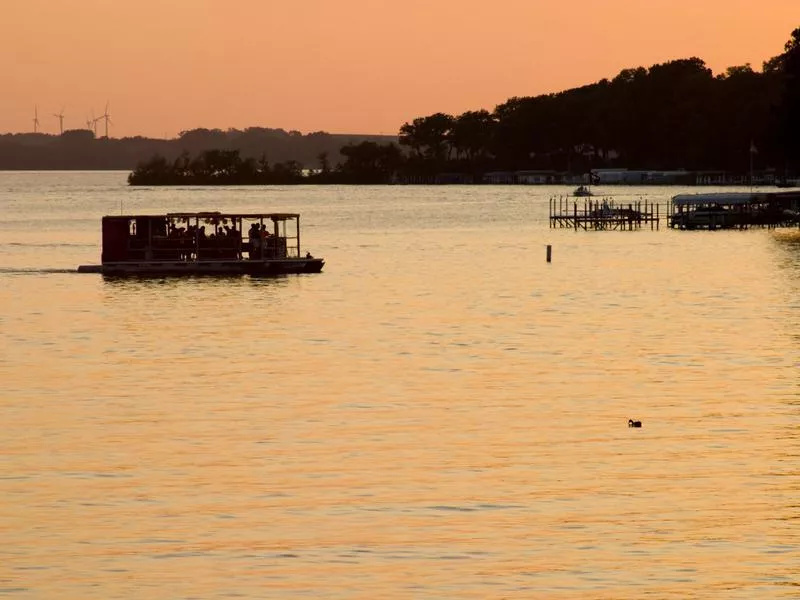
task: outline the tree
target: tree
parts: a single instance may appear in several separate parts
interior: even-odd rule
[[[327,175],[330,171],[330,164],[327,152],[322,152],[317,156],[320,166],[320,170],[323,175]]]
[[[800,27],[792,31],[791,36],[784,46],[784,52],[764,63],[764,74],[772,75],[779,82],[780,92],[780,98],[774,111],[775,119],[772,129],[772,137],[783,158],[784,164],[788,170],[790,165],[796,168],[800,168],[800,108],[800,52]]]
[[[339,170],[345,181],[351,183],[379,184],[390,182],[397,171],[403,163],[403,156],[397,145],[391,143],[384,145],[366,141],[356,145],[348,145],[342,148],[341,152],[346,158],[345,162],[340,166]]]
[[[135,170],[129,175],[128,179],[129,185],[170,185],[176,182],[171,165],[164,156],[156,155],[148,161],[139,164]]]
[[[429,116],[415,119],[411,125],[405,123],[400,130],[400,144],[410,146],[414,152],[428,159],[440,162],[448,156],[450,147],[447,141],[455,119],[450,115],[443,113],[437,113]]]
[[[453,120],[450,128],[449,141],[456,153],[457,158],[463,155],[468,161],[472,162],[488,153],[494,127],[496,123],[495,118],[486,110],[466,111]]]
[[[786,62],[790,55],[794,55],[800,47],[800,28],[797,28],[792,31],[790,39],[785,44],[783,53],[768,60],[763,63],[763,70],[765,73],[774,72],[784,72],[786,69]]]

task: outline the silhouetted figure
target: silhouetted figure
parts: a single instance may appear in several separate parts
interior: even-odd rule
[[[253,223],[250,228],[248,232],[248,239],[250,248],[249,255],[250,259],[254,259],[258,258],[259,251],[261,246],[261,240],[259,226],[257,223]]]
[[[635,420],[629,419],[628,423],[628,427],[639,428],[643,427],[642,426],[642,422],[638,420]]]

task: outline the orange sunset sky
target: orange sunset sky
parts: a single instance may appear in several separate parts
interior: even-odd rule
[[[558,91],[614,76],[622,69],[698,55],[716,72],[749,62],[759,70],[763,61],[781,52],[793,29],[800,26],[800,0],[227,0],[0,0],[0,133],[33,131],[34,108],[38,105],[39,131],[59,133],[57,114],[63,109],[65,129],[84,127],[88,117],[102,113],[108,101],[112,137],[134,136],[171,137],[186,129],[258,126],[337,133],[396,133],[404,122],[439,111],[453,114],[484,108],[490,110],[509,98]]]

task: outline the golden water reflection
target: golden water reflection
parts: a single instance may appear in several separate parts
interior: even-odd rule
[[[0,550],[0,596],[19,598],[245,597],[408,598],[687,598],[789,598],[797,595],[798,500],[800,321],[798,245],[769,232],[658,232],[579,234],[545,230],[527,191],[507,190],[506,218],[486,224],[482,219],[499,200],[472,196],[462,203],[453,187],[447,202],[464,214],[424,236],[407,228],[404,210],[383,228],[361,215],[368,201],[354,198],[361,224],[354,229],[314,198],[296,208],[319,226],[309,234],[328,262],[322,275],[271,279],[108,280],[65,273],[0,272],[0,371],[4,450],[0,457],[0,516],[5,542]],[[418,218],[436,222],[437,204],[420,191],[414,201]],[[14,250],[18,264],[47,265],[37,247]],[[393,214],[386,197],[372,200],[385,219]],[[544,263],[544,241],[554,244],[554,263]],[[642,430],[625,426],[629,417],[643,419]],[[89,244],[95,229],[75,233]]]

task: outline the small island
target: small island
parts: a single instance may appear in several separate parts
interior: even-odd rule
[[[372,184],[389,183],[403,164],[402,152],[396,144],[391,143],[383,145],[368,140],[357,144],[346,145],[339,151],[346,159],[335,168],[331,168],[327,152],[318,155],[319,168],[309,169],[299,162],[292,160],[270,164],[266,158],[242,157],[239,149],[223,150],[206,150],[193,157],[186,151],[173,161],[158,155],[138,165],[128,178],[129,185],[198,185],[202,186],[225,185],[277,185],[337,183]]]

